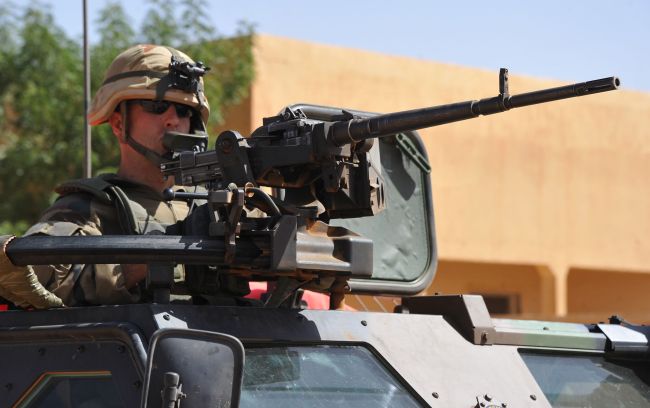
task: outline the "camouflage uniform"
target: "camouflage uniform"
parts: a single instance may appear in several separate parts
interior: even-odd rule
[[[189,209],[184,202],[165,203],[158,191],[112,176],[104,176],[88,180],[66,183],[59,190],[61,196],[53,206],[46,211],[40,221],[28,231],[27,235],[43,234],[68,236],[135,233],[140,234],[164,234],[164,227],[186,217]],[[190,133],[203,132],[209,115],[209,105],[203,90],[203,79],[199,76],[178,76],[175,66],[188,67],[194,72],[203,67],[185,54],[169,47],[145,44],[129,48],[116,57],[108,69],[103,83],[94,98],[88,116],[92,126],[108,122],[115,111],[120,113],[124,124],[120,138],[146,159],[156,164],[160,163],[162,156],[138,143],[128,132],[127,102],[131,100],[167,101],[188,106],[196,113],[190,117]],[[42,308],[61,306],[63,301],[66,305],[130,303],[139,300],[139,291],[137,287],[130,290],[125,287],[125,275],[120,265],[58,265],[27,267],[13,266],[4,249],[13,237],[3,236],[0,240],[0,295],[19,306]]]
[[[106,175],[93,179],[66,183],[56,189],[62,196],[43,214],[39,222],[28,230],[27,235],[46,235],[61,236],[84,235],[146,234],[163,234],[167,226],[184,219],[190,210],[188,204],[181,201],[163,202],[161,195],[148,187],[130,182],[111,175]],[[137,302],[140,298],[139,286],[130,289],[125,288],[125,278],[121,265],[109,265],[53,265],[32,267],[40,282],[51,292],[58,296],[68,306],[88,304],[113,304]],[[127,200],[131,214],[125,214],[112,195],[116,185]],[[130,217],[136,222],[127,222]]]

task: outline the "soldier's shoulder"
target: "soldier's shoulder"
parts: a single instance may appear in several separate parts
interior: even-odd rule
[[[113,197],[108,193],[107,189],[111,184],[102,176],[88,179],[81,179],[66,181],[55,188],[55,192],[60,195],[56,200],[42,215],[40,221],[43,222],[71,222],[80,225],[91,223],[99,225],[105,224],[105,220],[115,218],[115,208],[113,204]]]
[[[69,196],[85,197],[94,199],[105,204],[110,204],[113,198],[110,193],[110,189],[115,185],[116,175],[110,174],[104,174],[96,177],[70,180],[62,183],[55,188],[55,192],[63,199]]]

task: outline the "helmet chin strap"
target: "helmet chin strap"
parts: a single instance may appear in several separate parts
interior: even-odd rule
[[[130,135],[129,126],[129,122],[127,101],[120,101],[120,110],[122,122],[122,139],[132,148],[143,156],[157,167],[159,168],[162,163],[169,160],[163,156],[148,148],[134,140]]]

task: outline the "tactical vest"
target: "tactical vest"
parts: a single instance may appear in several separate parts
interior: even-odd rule
[[[93,178],[73,180],[61,184],[54,190],[61,196],[77,193],[86,193],[103,203],[115,208],[122,232],[127,235],[134,234],[165,234],[173,223],[166,224],[161,222],[154,217],[139,203],[131,199],[118,184],[128,186],[129,182],[111,174],[105,174]],[[234,296],[244,296],[250,292],[247,281],[233,276],[221,274],[207,266],[189,265],[185,266],[179,265],[175,269],[175,280],[183,280],[192,293],[201,293],[206,303],[223,304],[229,304]],[[197,206],[204,204],[206,200],[193,200],[189,210],[190,212]],[[180,229],[171,233],[180,234]],[[199,192],[206,192],[204,188]]]
[[[126,235],[164,234],[167,227],[173,223],[163,223],[147,212],[147,210],[139,203],[131,199],[118,184],[128,184],[128,182],[119,178],[115,175],[111,174],[105,174],[93,178],[72,180],[66,182],[58,186],[54,191],[61,196],[76,193],[86,193],[103,203],[111,206],[115,208],[122,232]]]

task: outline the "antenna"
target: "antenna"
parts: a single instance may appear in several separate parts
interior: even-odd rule
[[[89,108],[90,94],[90,71],[88,45],[88,34],[87,11],[87,0],[82,0],[83,6],[83,60],[84,66],[84,151],[83,174],[83,178],[89,178],[92,176],[91,135],[91,131],[87,116]]]

